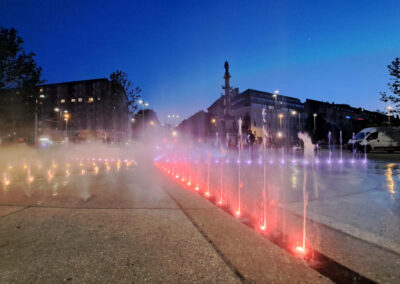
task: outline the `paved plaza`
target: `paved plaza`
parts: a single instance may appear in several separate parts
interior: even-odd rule
[[[50,182],[44,178],[38,178],[28,186],[25,181],[15,182],[0,191],[0,283],[56,283],[60,282],[83,283],[202,282],[236,283],[241,282],[276,283],[330,283],[330,280],[309,266],[302,260],[287,252],[201,196],[174,183],[145,159],[141,159],[137,165],[119,169],[88,171],[84,177],[78,171],[70,176],[58,175]],[[311,201],[309,215],[309,239],[319,236],[319,250],[327,256],[373,281],[385,283],[398,283],[400,276],[396,268],[400,263],[400,257],[396,250],[397,238],[390,235],[399,227],[391,227],[382,233],[371,231],[368,236],[365,229],[379,221],[381,226],[393,224],[398,216],[394,214],[391,220],[381,220],[384,204],[380,203],[365,207],[367,218],[360,216],[353,228],[349,224],[356,221],[343,218],[343,223],[336,221],[350,211],[330,212],[329,201],[340,199],[349,204],[354,198],[371,199],[373,194],[386,194],[367,191],[365,196],[361,193],[337,196],[331,195],[325,200]],[[301,207],[294,199],[284,205],[287,234],[291,229],[298,230]],[[378,176],[385,177],[384,171],[379,173],[379,166],[376,171]],[[377,219],[367,223],[375,213]],[[377,165],[386,161],[376,161]],[[385,243],[386,238],[393,243]],[[359,208],[359,199],[355,203]]]
[[[63,282],[80,283],[185,282],[212,282],[233,283],[247,281],[286,283],[299,282],[299,272],[302,276],[301,283],[325,283],[330,282],[303,263],[277,247],[202,198],[165,181],[156,173],[143,175],[142,170],[153,171],[151,163],[134,169],[96,175],[88,174],[83,181],[81,176],[71,176],[67,184],[64,177],[55,177],[50,189],[47,180],[37,180],[29,189],[17,183],[1,193],[0,220],[0,283],[56,283]],[[87,186],[87,192],[82,195],[82,185]],[[56,195],[53,187],[58,184]],[[82,196],[87,196],[87,201],[82,200]]]

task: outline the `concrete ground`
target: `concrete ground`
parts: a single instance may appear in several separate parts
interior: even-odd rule
[[[136,168],[107,172],[102,170],[97,176],[92,171],[83,176],[73,173],[70,177],[58,176],[50,182],[40,178],[28,186],[22,182],[15,182],[0,192],[0,283],[57,283],[61,282],[80,283],[205,282],[237,283],[241,282],[280,283],[329,283],[330,281],[296,258],[281,249],[204,199],[167,181],[150,165],[140,165]]]

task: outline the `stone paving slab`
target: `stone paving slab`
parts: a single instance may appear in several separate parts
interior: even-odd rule
[[[400,224],[400,216],[396,214],[396,204],[388,202],[386,199],[390,199],[385,191],[373,191],[364,193],[340,197],[333,199],[311,201],[308,205],[307,216],[328,226],[347,233],[356,237],[385,248],[394,252],[400,255],[400,226],[393,226],[393,224]],[[289,210],[302,215],[303,207],[302,202],[284,205]],[[363,203],[367,206],[358,206]]]
[[[73,283],[124,283],[163,282],[167,283],[190,282],[210,282],[233,283],[239,282],[238,278],[180,210],[172,209],[120,209],[66,209],[44,208],[30,208],[2,218],[0,224],[0,283],[59,283],[67,280]]]
[[[26,207],[18,206],[0,206],[0,217],[3,216],[5,216],[18,211],[23,209],[24,208]]]
[[[307,220],[307,240],[310,246],[332,259],[368,278],[379,283],[399,283],[400,281],[400,255],[373,244],[337,230],[333,228],[317,223],[310,219]],[[302,229],[302,223],[303,217],[285,210],[286,229],[286,233],[293,236]],[[320,218],[316,218],[316,221],[321,221]]]
[[[84,176],[77,174],[73,174],[69,178],[63,177],[55,177],[50,183],[43,179],[37,180],[29,186],[22,182],[16,182],[10,185],[7,192],[0,191],[0,204],[5,205],[16,205],[27,206],[31,205],[49,207],[90,208],[177,208],[177,206],[157,183],[157,181],[146,176],[140,172],[122,170],[119,172],[103,172],[97,176],[92,173],[88,173]]]
[[[245,277],[246,281],[260,283],[331,283],[331,281],[309,267],[305,263],[289,254],[268,240],[262,237],[249,228],[202,197],[194,193],[178,187],[169,186],[166,189],[181,206],[189,217],[207,237],[220,251],[239,272]],[[188,200],[196,204],[199,208],[190,208],[187,204]]]
[[[184,208],[188,208],[195,209],[193,208],[202,209],[215,209],[218,208],[211,203],[204,200],[204,197],[200,196],[194,189],[186,189],[182,188],[180,183],[174,181],[169,178],[171,177],[165,176],[160,177],[160,181],[163,185],[163,187],[174,199],[179,200],[180,205]]]
[[[289,254],[266,239],[257,234],[252,230],[239,222],[229,215],[222,211],[216,212],[205,210],[198,210],[188,209],[187,212],[192,219],[199,227],[230,261],[247,280],[259,283],[331,283],[331,281],[309,267],[305,263]]]

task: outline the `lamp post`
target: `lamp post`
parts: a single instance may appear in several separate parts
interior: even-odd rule
[[[273,97],[275,100],[275,109],[277,109],[277,97],[279,93],[279,91],[277,90],[275,90],[273,96]]]
[[[142,115],[143,119],[142,123],[143,125],[143,130],[144,128],[145,123],[144,122],[145,118],[144,111],[145,107],[148,107],[149,105],[149,103],[145,102],[144,101],[140,99],[139,101],[138,99],[138,104],[142,106],[142,110],[143,116]]]
[[[390,113],[392,109],[392,107],[390,106],[387,107],[388,115],[388,121],[389,127],[391,125],[390,118]]]
[[[280,123],[280,128],[282,128],[282,121],[284,116],[282,113],[278,115]]]
[[[144,110],[146,106],[146,109],[149,105],[149,103],[145,102],[143,105],[143,126],[144,124],[145,117]]]
[[[61,118],[61,113],[59,108],[57,107],[55,108],[54,109],[54,110],[57,114],[56,128],[59,128],[59,124],[61,119],[60,116]]]
[[[315,113],[313,114],[314,122],[314,127],[313,132],[315,135],[316,129],[316,121],[317,113]]]
[[[277,114],[277,99],[279,92],[278,90],[275,90],[273,96],[273,97],[275,101],[275,114]],[[278,127],[278,121],[275,122],[277,122],[276,125],[276,130]]]
[[[64,115],[65,127],[65,137],[68,138],[68,122],[70,118],[70,114],[66,111],[64,111]]]
[[[290,113],[294,116],[296,116],[297,113],[298,117],[298,131],[302,130],[300,129],[301,127],[300,118],[301,120],[300,116],[300,112],[298,112],[295,110],[294,110]]]

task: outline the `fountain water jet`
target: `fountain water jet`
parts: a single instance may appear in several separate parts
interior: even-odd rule
[[[236,216],[240,216],[241,212],[241,188],[242,184],[241,177],[241,154],[243,146],[242,139],[242,120],[243,119],[239,118],[238,123],[238,206],[236,211],[235,212]]]
[[[343,163],[343,158],[342,154],[343,156],[342,149],[343,151],[342,146],[342,130],[340,130],[339,142],[340,144],[340,158],[339,163]]]
[[[330,165],[332,156],[331,141],[331,131],[329,131],[328,134],[328,143],[329,153],[328,162]]]
[[[306,221],[308,200],[307,183],[307,176],[308,172],[306,167],[304,167],[303,188],[303,223],[302,242],[302,246],[300,247],[296,247],[297,252],[305,253],[306,251]],[[312,161],[311,167],[313,168],[313,164],[314,158],[313,160],[314,150],[315,146],[312,143],[311,139],[307,134],[303,133],[298,133],[298,137],[303,141],[304,145],[304,153],[305,159],[310,159],[308,160]]]
[[[356,148],[355,147],[355,134],[353,131],[352,138],[352,143],[353,141],[352,146],[352,152],[353,156],[352,157],[352,161],[350,162],[354,163],[355,161]]]

